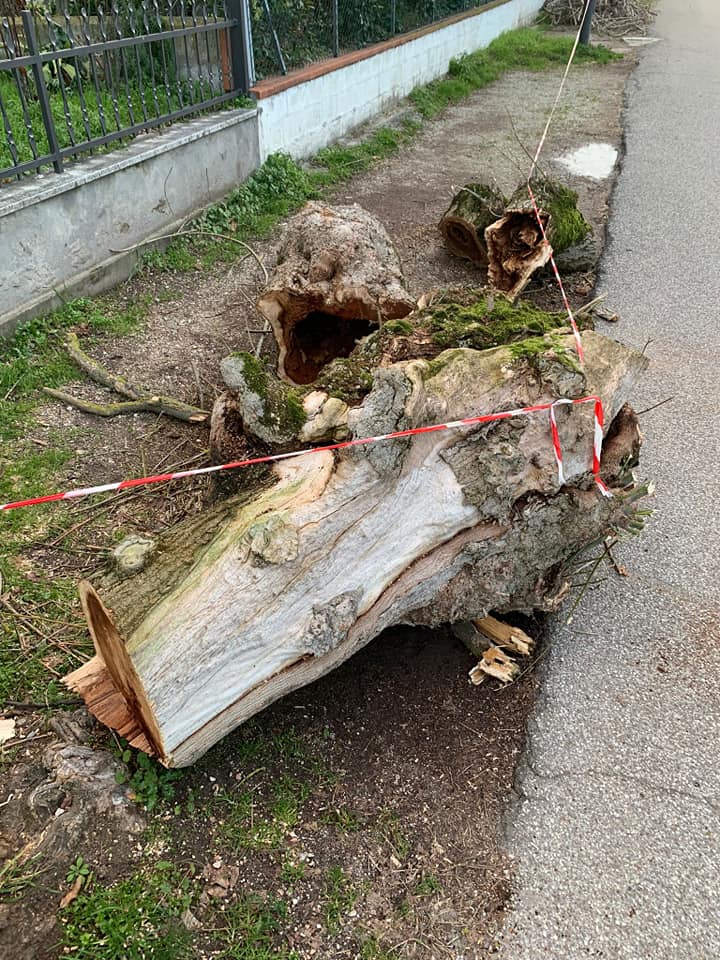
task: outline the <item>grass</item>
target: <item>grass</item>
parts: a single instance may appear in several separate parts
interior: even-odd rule
[[[328,933],[332,935],[338,932],[343,917],[352,910],[361,892],[358,886],[352,882],[340,866],[334,866],[328,869],[322,913],[323,923]]]
[[[43,399],[42,387],[61,387],[78,375],[65,350],[63,340],[65,331],[73,326],[89,335],[106,333],[124,335],[139,327],[148,306],[142,301],[119,310],[108,298],[93,300],[77,300],[48,316],[24,325],[10,341],[0,341],[0,503],[45,494],[74,454],[68,445],[73,437],[52,430],[44,436],[47,447],[34,443],[31,427],[33,412]],[[58,654],[59,648],[47,639],[55,631],[53,621],[62,624],[72,620],[78,610],[75,582],[56,576],[52,582],[40,580],[22,559],[29,544],[50,541],[72,522],[73,514],[67,507],[52,511],[17,510],[3,514],[0,523],[1,547],[0,556],[1,595],[8,592],[19,617],[0,615],[0,698],[16,698],[23,693],[45,702],[67,698],[67,691],[60,687],[58,676],[78,664],[77,657]]]
[[[36,879],[43,870],[36,865],[40,857],[36,856],[21,863],[19,856],[12,858],[0,867],[0,904],[20,898],[26,890],[34,885]]]
[[[503,74],[512,70],[543,71],[554,66],[563,66],[567,63],[574,41],[572,37],[556,35],[535,27],[527,27],[505,33],[493,40],[485,49],[451,60],[447,76],[417,89],[410,94],[410,99],[424,118],[434,117],[448,106],[499,79]],[[575,56],[575,63],[607,63],[622,57],[603,45],[591,46],[579,46]]]
[[[281,923],[287,918],[287,909],[284,901],[274,898],[265,898],[255,895],[246,895],[241,897],[224,912],[225,924],[217,939],[222,943],[219,952],[212,955],[223,960],[296,960],[297,954],[278,945],[278,933]]]
[[[76,960],[185,960],[194,956],[190,943],[190,935],[181,922],[181,916],[191,901],[189,877],[180,873],[171,863],[160,861],[149,871],[141,871],[107,888],[92,880],[60,917],[63,924],[62,949]]]

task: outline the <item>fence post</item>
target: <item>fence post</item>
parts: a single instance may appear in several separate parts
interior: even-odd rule
[[[39,58],[39,49],[32,12],[22,9],[21,14],[29,55],[33,58],[32,65],[33,74],[35,81],[41,113],[55,172],[59,173],[63,172],[63,163],[59,153],[60,149],[49,99],[42,63]],[[62,70],[62,64],[56,60],[56,70]]]
[[[592,21],[595,10],[596,0],[586,0],[583,12],[583,17],[580,38],[580,42],[586,45],[590,43]]]
[[[229,35],[233,85],[235,89],[247,94],[255,81],[255,73],[249,0],[227,0],[227,9],[229,18],[237,21],[236,25],[230,28]]]
[[[332,42],[333,56],[337,58],[340,54],[339,39],[339,17],[338,0],[332,0]]]

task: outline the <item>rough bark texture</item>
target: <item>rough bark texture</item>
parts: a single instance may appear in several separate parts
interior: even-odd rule
[[[382,224],[359,206],[334,206],[312,201],[288,222],[276,268],[257,304],[259,311],[270,323],[279,347],[278,371],[281,378],[295,384],[306,384],[314,381],[320,369],[334,358],[348,355],[360,338],[370,333],[385,321],[406,316],[414,307],[414,301],[405,288],[399,258],[391,240]]]
[[[319,452],[280,464],[239,494],[166,534],[147,553],[144,567],[133,575],[116,571],[83,588],[83,604],[99,656],[66,679],[99,718],[170,766],[192,763],[226,733],[276,699],[330,671],[391,624],[436,624],[482,618],[492,611],[552,609],[565,591],[564,564],[575,551],[623,523],[631,507],[621,493],[611,499],[600,497],[589,475],[593,430],[591,408],[558,408],[567,482],[560,488],[545,413],[330,452]],[[360,437],[592,393],[601,396],[615,447],[614,466],[623,443],[629,456],[636,441],[636,424],[626,409],[619,429],[612,425],[645,361],[639,354],[590,332],[585,334],[586,365],[582,372],[568,359],[573,341],[568,333],[553,333],[530,348],[450,349],[431,360],[411,359],[375,369],[369,394],[346,414],[348,435]],[[605,481],[617,486],[617,473],[605,472]]]
[[[486,266],[488,262],[487,250],[484,233],[486,228],[503,215],[507,201],[497,188],[484,183],[471,183],[464,186],[455,196],[440,222],[439,228],[448,249],[452,254],[472,261],[481,266]]]
[[[488,280],[492,287],[513,300],[521,293],[536,270],[548,263],[554,251],[560,252],[582,241],[591,230],[577,208],[577,194],[546,179],[532,186],[548,244],[544,239],[535,210],[525,185],[519,187],[509,202],[503,216],[485,229],[488,264]]]

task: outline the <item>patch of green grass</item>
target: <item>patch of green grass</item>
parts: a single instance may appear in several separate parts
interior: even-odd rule
[[[333,866],[328,870],[322,909],[323,923],[328,933],[335,934],[339,929],[343,917],[352,910],[360,894],[358,886],[351,881],[340,866]]]
[[[309,785],[288,775],[273,780],[269,787],[270,798],[262,799],[255,793],[246,791],[236,794],[225,791],[217,795],[217,802],[221,803],[220,811],[223,821],[219,831],[223,841],[232,848],[257,850],[278,849],[288,832],[298,823],[301,807],[311,793]]]
[[[76,960],[183,960],[193,956],[189,934],[179,919],[191,901],[189,878],[182,875],[171,863],[159,862],[151,871],[135,873],[130,877],[111,886],[102,886],[96,881],[90,883],[60,917],[63,926],[62,949]]]
[[[424,118],[433,118],[445,108],[498,79],[509,70],[542,71],[551,67],[563,65],[567,62],[573,43],[573,38],[549,33],[537,27],[528,27],[506,32],[498,37],[482,50],[451,60],[447,76],[416,89],[410,95],[410,99]],[[622,57],[604,46],[579,46],[575,59],[576,63],[607,63]]]
[[[369,937],[361,941],[360,949],[359,960],[394,960],[398,955],[397,950],[392,947],[386,948],[382,947],[379,941],[376,937]]]
[[[424,874],[416,883],[413,891],[416,896],[429,896],[437,892],[441,889],[441,883],[435,875],[431,874]]]
[[[291,888],[301,881],[305,879],[306,873],[306,867],[304,863],[300,862],[295,862],[289,859],[285,859],[282,865],[280,873],[280,881]]]
[[[339,831],[346,834],[358,831],[362,828],[361,822],[355,813],[350,809],[346,807],[333,808],[333,809],[323,817],[323,822],[334,827]]]
[[[225,910],[224,917],[225,925],[217,936],[220,945],[220,952],[212,954],[222,960],[296,960],[297,954],[279,944],[280,924],[287,919],[287,907],[283,900],[271,898],[264,898],[251,894],[240,898]]]
[[[376,826],[376,830],[378,837],[389,844],[397,858],[402,861],[406,859],[410,853],[411,845],[402,828],[398,815],[388,809],[383,809],[379,815]]]
[[[0,867],[0,903],[16,900],[21,897],[26,890],[34,885],[36,879],[42,871],[38,866],[39,856],[23,861],[16,855]]]

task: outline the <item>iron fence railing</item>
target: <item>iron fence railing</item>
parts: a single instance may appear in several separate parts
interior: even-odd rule
[[[110,0],[107,7],[97,0],[46,0],[53,6],[22,9],[27,0],[0,0],[0,185],[51,168],[60,173],[66,161],[110,146],[137,134],[198,113],[227,105],[249,90],[257,76],[266,77],[372,44],[483,5],[479,0]]]
[[[255,67],[258,77],[264,77],[303,66],[309,63],[370,45],[442,20],[450,16],[483,6],[491,0],[250,0]]]
[[[190,115],[222,106],[246,92],[252,80],[252,58],[249,52],[247,0],[144,0],[120,4],[113,1],[107,9],[98,3],[91,15],[83,8],[73,17],[66,2],[57,14],[26,10],[0,21],[0,125],[0,183],[50,166],[61,173],[65,161]]]

